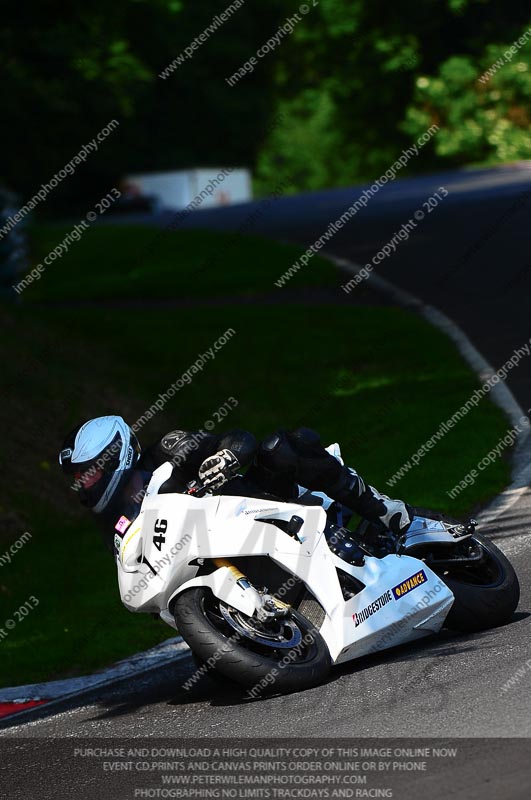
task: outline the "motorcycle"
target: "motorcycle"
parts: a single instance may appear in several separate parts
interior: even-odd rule
[[[200,664],[250,689],[253,696],[262,691],[287,692],[311,687],[325,680],[332,666],[437,633],[444,627],[458,631],[473,632],[501,625],[509,621],[519,601],[519,583],[512,565],[492,541],[477,534],[475,520],[465,523],[419,508],[407,532],[398,537],[380,525],[364,521],[353,532],[338,524],[345,509],[310,492],[296,502],[285,502],[271,496],[249,497],[211,494],[199,483],[192,483],[185,494],[158,493],[172,472],[170,462],[159,467],[153,474],[134,520],[115,539],[119,585],[122,602],[129,611],[154,614],[179,632]]]

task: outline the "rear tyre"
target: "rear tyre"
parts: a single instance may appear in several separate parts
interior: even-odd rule
[[[519,582],[513,567],[505,556],[493,542],[479,535],[474,535],[473,539],[480,547],[483,553],[484,559],[481,571],[463,569],[440,575],[442,579],[454,594],[455,600],[445,623],[447,628],[465,632],[474,632],[503,625],[511,619],[518,605],[520,594]]]
[[[499,548],[489,539],[475,533],[471,540],[478,545],[482,554],[482,560],[469,566],[464,565],[438,572],[444,582],[454,594],[455,600],[445,622],[445,627],[462,632],[474,632],[506,624],[511,618],[518,605],[520,594],[519,582],[513,566]],[[418,515],[452,524],[460,524],[458,520],[430,509],[415,508],[414,512]]]
[[[325,680],[330,668],[330,658],[327,646],[320,634],[306,618],[292,608],[284,621],[271,621],[261,623],[238,612],[223,604],[206,587],[196,587],[179,594],[174,606],[174,616],[179,631],[198,659],[212,667],[219,673],[244,686],[254,688],[253,695],[258,696],[268,691],[283,692],[299,690],[314,686]]]

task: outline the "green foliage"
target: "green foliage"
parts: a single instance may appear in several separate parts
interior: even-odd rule
[[[275,126],[260,152],[256,167],[255,189],[262,195],[280,184],[289,186],[287,193],[305,190],[313,190],[340,183],[344,178],[341,161],[338,157],[338,150],[342,144],[342,138],[337,128],[336,108],[329,94],[313,89],[307,89],[292,100],[288,99],[280,103],[278,109],[279,124]]]
[[[531,158],[531,146],[529,105],[531,98],[531,37],[515,53],[510,51],[512,43],[487,46],[481,57],[474,59],[463,56],[455,56],[446,60],[435,75],[422,75],[417,78],[414,99],[407,110],[403,130],[416,137],[435,121],[440,127],[434,142],[435,152],[440,158],[459,164],[471,162],[493,163]]]
[[[529,156],[524,110],[528,97],[525,66],[529,61],[529,45],[493,78],[494,93],[477,85],[477,78],[507,47],[491,45],[497,41],[514,41],[526,27],[529,11],[523,0],[513,3],[509,13],[502,0],[449,0],[445,2],[406,0],[391,5],[385,0],[321,0],[319,7],[309,14],[279,51],[275,75],[278,109],[288,109],[288,121],[264,146],[258,162],[261,191],[272,188],[277,167],[287,174],[294,170],[302,188],[318,188],[374,179],[413,141],[436,121],[442,129],[416,160],[413,170],[434,169],[446,160],[455,163],[479,162]],[[303,172],[298,165],[305,160],[298,145],[316,136],[321,131],[315,151],[319,164],[308,162]],[[316,109],[326,109],[326,115],[317,113]]]
[[[298,11],[288,0],[248,1],[164,80],[158,76],[209,24],[224,7],[219,0],[127,0],[61,3],[30,1],[5,8],[0,39],[3,67],[4,158],[3,179],[27,199],[110,121],[118,118],[120,126],[83,168],[54,191],[40,211],[71,211],[103,195],[124,173],[229,164],[246,166],[255,171],[257,192],[266,195],[287,179],[291,192],[375,179],[431,122],[440,120],[441,131],[414,162],[414,170],[431,169],[445,163],[489,162],[529,157],[528,128],[530,42],[484,83],[477,81],[530,24],[528,0],[437,0],[319,0],[280,43],[232,88],[224,81],[254,55],[285,19]],[[283,121],[268,135],[267,130],[280,113]]]

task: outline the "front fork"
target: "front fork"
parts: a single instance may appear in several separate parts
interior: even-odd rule
[[[221,568],[225,567],[229,570],[235,579],[237,584],[243,589],[246,590],[250,588],[254,588],[245,576],[238,568],[226,559],[222,558],[217,558],[212,560],[216,566],[216,567]]]
[[[234,565],[226,559],[222,558],[217,558],[212,560],[217,568],[227,568],[233,576],[238,586],[246,592],[251,592],[257,601],[255,614],[260,620],[264,621],[268,619],[286,616],[289,612],[290,606],[274,597],[265,590],[261,591],[254,587],[245,575]]]

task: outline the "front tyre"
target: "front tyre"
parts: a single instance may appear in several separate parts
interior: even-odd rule
[[[196,587],[183,592],[176,600],[173,611],[179,632],[198,658],[228,678],[244,686],[254,688],[253,695],[257,696],[268,691],[285,692],[305,689],[321,683],[326,677],[330,668],[330,658],[327,646],[320,634],[306,618],[291,608],[288,616],[260,622],[256,617],[249,618],[222,602],[206,587]]]

